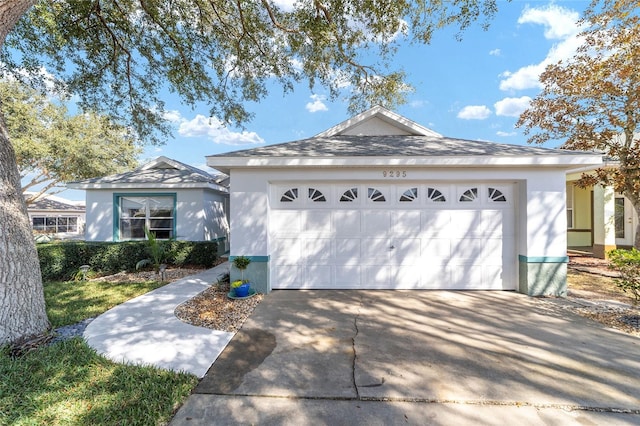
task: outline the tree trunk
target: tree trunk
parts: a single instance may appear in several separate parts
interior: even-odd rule
[[[38,257],[24,199],[22,194],[19,174],[14,151],[9,139],[4,118],[0,113],[0,345],[12,342],[21,338],[39,334],[49,329],[49,322],[46,314],[43,289]],[[31,0],[0,1],[0,48],[2,48],[5,38],[19,19],[35,1]],[[2,107],[2,102],[0,98],[0,112]]]
[[[38,257],[24,199],[22,193],[15,155],[7,134],[4,120],[0,114],[0,177],[0,345],[12,342],[20,338],[42,333],[50,327],[46,313],[42,281]]]

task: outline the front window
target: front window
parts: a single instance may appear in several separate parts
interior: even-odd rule
[[[119,199],[119,240],[145,239],[145,227],[159,239],[169,239],[174,236],[175,220],[175,196],[121,196]]]
[[[78,217],[58,217],[34,216],[32,219],[32,224],[33,228],[36,233],[65,233],[69,232],[78,233]]]
[[[574,229],[574,210],[573,206],[574,202],[574,185],[571,183],[566,183],[566,204],[567,226],[568,229]]]

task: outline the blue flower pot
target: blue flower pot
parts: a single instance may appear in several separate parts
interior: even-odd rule
[[[236,298],[237,297],[246,297],[249,295],[250,287],[250,283],[245,283],[240,286],[235,288],[234,290]]]

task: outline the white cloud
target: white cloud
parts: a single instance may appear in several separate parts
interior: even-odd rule
[[[169,110],[164,112],[163,118],[168,121],[172,123],[178,123],[182,121],[183,119],[179,111],[175,110]]]
[[[214,117],[206,117],[199,114],[191,120],[181,119],[178,129],[178,133],[184,137],[204,137],[218,144],[233,145],[259,144],[265,142],[257,133],[244,131],[240,132],[235,132],[228,129],[221,121]]]
[[[482,104],[478,106],[466,106],[458,112],[457,117],[463,119],[469,119],[482,120],[488,118],[491,114],[491,110]]]
[[[545,26],[544,35],[547,40],[560,40],[551,47],[545,58],[539,63],[525,66],[513,72],[507,71],[501,74],[502,80],[499,86],[503,91],[514,90],[536,89],[541,88],[539,77],[547,65],[556,63],[560,60],[570,58],[575,54],[577,47],[581,45],[583,41],[578,35],[581,30],[577,23],[579,12],[552,4],[541,8],[526,8],[518,20],[518,24],[536,24]]]
[[[532,99],[528,96],[524,96],[517,98],[505,98],[495,103],[494,106],[496,113],[496,115],[500,116],[519,117],[522,112],[527,109]]]
[[[501,49],[497,48],[492,50],[489,53],[489,55],[494,56],[500,56],[501,54]]]
[[[325,105],[324,100],[326,100],[326,96],[314,94],[309,97],[312,99],[312,102],[308,102],[305,107],[309,112],[313,113],[321,111],[328,111],[328,107]]]
[[[511,90],[522,90],[534,88],[541,88],[542,86],[539,81],[539,76],[544,70],[547,64],[545,62],[538,64],[525,66],[514,72],[506,71],[500,75],[504,78],[499,85],[500,90],[506,91]]]
[[[517,132],[511,132],[497,131],[496,134],[497,136],[504,137],[508,137],[517,135]]]
[[[562,40],[576,35],[579,30],[576,24],[580,16],[578,12],[553,4],[538,8],[531,8],[527,7],[519,18],[517,23],[522,24],[529,23],[543,25],[545,28],[544,34],[545,38]]]

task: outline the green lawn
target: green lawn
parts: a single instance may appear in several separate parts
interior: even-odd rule
[[[55,282],[45,283],[44,290],[48,316],[54,328],[75,323],[87,318],[96,316],[121,303],[166,284],[156,281],[151,281],[136,283],[116,283],[92,281],[71,281],[67,282]]]
[[[166,424],[197,383],[197,378],[193,375],[170,372],[151,367],[132,366],[114,363],[98,355],[79,338],[70,340],[37,349],[19,358],[11,358],[6,347],[0,350],[0,425],[151,425]],[[54,327],[75,323],[88,317],[95,316],[124,301],[162,285],[156,282],[119,284],[96,282],[57,282],[45,284],[47,311]]]

